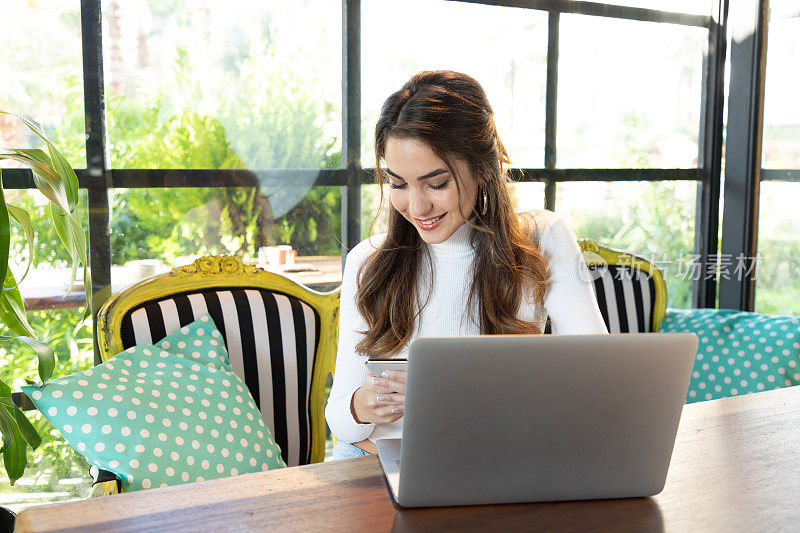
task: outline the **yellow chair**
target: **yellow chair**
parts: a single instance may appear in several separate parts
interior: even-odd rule
[[[98,312],[97,331],[99,350],[104,361],[133,345],[154,343],[206,313],[210,314],[223,337],[234,369],[248,386],[289,466],[319,462],[324,458],[326,434],[324,411],[326,380],[334,369],[338,331],[339,289],[326,293],[314,291],[278,274],[244,264],[238,257],[206,256],[187,266],[174,268],[169,272],[143,280],[112,296]],[[95,469],[93,496],[118,492],[119,487],[113,474]]]
[[[659,269],[652,263],[642,258],[623,252],[604,247],[589,239],[579,239],[579,243],[593,280],[593,285],[600,309],[610,333],[643,332],[657,332],[664,318],[667,300],[665,282]]]

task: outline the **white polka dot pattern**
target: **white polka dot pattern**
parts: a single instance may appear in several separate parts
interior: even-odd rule
[[[684,310],[668,309],[665,318],[659,331],[666,332],[690,331],[696,334],[700,339],[687,398],[687,403],[751,393],[800,384],[800,318],[793,317],[771,316],[732,310],[698,309]]]
[[[200,356],[192,340],[180,341],[164,348],[161,338],[178,330],[205,313],[209,313],[219,329],[212,331],[210,345],[224,348],[217,353],[213,349],[208,355],[228,358],[232,367],[249,389],[265,423],[282,449],[284,461],[291,466],[309,463],[313,442],[319,439],[318,428],[312,427],[310,413],[310,392],[320,334],[318,314],[307,304],[299,299],[264,289],[243,288],[239,289],[222,288],[201,290],[166,296],[162,299],[145,303],[132,309],[123,316],[119,331],[124,346],[148,344],[157,339],[160,347],[193,359]]]
[[[92,371],[80,372],[39,387],[29,386],[23,387],[38,409],[58,428],[69,443],[86,456],[90,463],[116,474],[122,481],[124,492],[157,486],[220,477],[283,467],[280,450],[273,440],[249,394],[225,357],[217,357],[220,347],[210,343],[217,331],[209,317],[205,316],[160,341],[160,349],[153,346],[138,346],[121,353]],[[121,393],[107,399],[94,399],[101,384],[116,388]],[[197,356],[170,353],[168,348],[182,343],[192,345]],[[204,392],[197,391],[181,394],[194,382],[204,383]],[[226,399],[222,402],[199,403],[199,395]],[[266,433],[259,446],[252,445],[254,431]],[[133,374],[137,385],[124,386],[133,381]]]

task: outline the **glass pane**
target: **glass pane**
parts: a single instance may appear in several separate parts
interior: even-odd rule
[[[536,210],[544,209],[544,198],[545,184],[541,182],[528,182],[524,183],[512,183],[511,188],[516,212],[526,212]]]
[[[341,204],[339,187],[284,187],[266,189],[242,188],[119,189],[112,191],[111,240],[112,283],[115,292],[148,276],[168,271],[171,267],[188,264],[203,255],[233,255],[241,257],[245,262],[282,273],[300,283],[322,290],[332,289],[341,283]],[[280,252],[272,247],[289,244],[294,252]]]
[[[800,31],[800,6],[794,1],[794,12],[788,9],[792,2],[778,1],[771,5],[773,15],[770,21],[768,37],[763,129],[763,167],[776,169],[800,168],[800,108],[797,104],[797,91],[800,86],[800,71],[797,67],[797,59],[800,55],[800,40],[796,39]]]
[[[112,168],[314,168],[339,166],[341,146],[341,3],[322,0],[309,0],[302,2],[256,2],[233,0],[222,3],[202,0],[168,1],[104,1],[103,22],[105,80]]]
[[[24,476],[10,487],[5,469],[0,466],[0,505],[16,512],[28,507],[45,503],[88,498],[92,483],[88,465],[82,455],[68,445],[59,432],[36,410],[25,413],[44,441],[35,452],[28,451],[28,465]],[[56,310],[30,312],[28,316],[29,322],[41,339],[47,340],[53,346],[57,359],[54,377],[63,376],[92,367],[92,318],[82,321],[83,309],[72,308]],[[33,379],[36,375],[35,357],[32,351],[0,348],[0,379],[7,383],[15,383],[14,390],[25,384],[21,376]]]
[[[557,163],[562,168],[592,167],[597,168],[688,168],[697,166],[702,87],[703,55],[707,45],[708,31],[700,28],[576,15],[563,15],[560,28]]]
[[[567,218],[579,237],[592,239],[604,246],[638,255],[654,263],[661,271],[667,286],[668,307],[691,308],[692,282],[697,275],[703,275],[695,269],[697,263],[694,255],[694,230],[697,184],[693,182],[666,182],[599,182],[559,183],[557,189],[556,211]]]
[[[362,240],[371,235],[376,235],[387,232],[388,226],[388,215],[390,207],[389,202],[389,188],[385,187],[383,191],[383,200],[381,197],[381,189],[379,185],[373,184],[361,186],[361,236]]]
[[[700,15],[711,15],[712,0],[608,0],[602,3],[624,6],[652,9],[671,12],[693,14]]]
[[[88,498],[93,480],[89,475],[89,466],[83,457],[66,442],[58,431],[36,410],[25,412],[43,440],[39,448],[34,452],[28,449],[28,466],[23,477],[18,480],[14,486],[10,486],[5,469],[0,466],[0,505],[16,512],[35,505]],[[50,343],[54,350],[57,361],[54,378],[90,368],[93,362],[91,317],[82,321],[83,308],[72,308],[43,311],[32,311],[27,314],[29,322],[40,338]],[[16,345],[6,348],[4,344],[0,349],[0,379],[7,383],[14,383],[14,390],[25,384],[23,378],[34,379],[37,375],[36,371],[35,356],[32,350],[22,349]]]
[[[70,294],[65,296],[70,286],[71,269],[69,255],[61,244],[48,214],[49,208],[42,194],[35,190],[5,190],[8,202],[29,212],[35,235],[31,268],[23,280],[30,253],[24,232],[18,224],[12,223],[11,259],[10,266],[20,284],[20,289],[25,305],[28,320],[38,337],[51,345],[57,358],[53,377],[62,376],[91,367],[93,361],[91,316],[84,320],[85,298],[82,281],[75,282]],[[13,487],[9,485],[5,471],[0,468],[0,505],[18,511],[29,506],[56,501],[85,498],[91,489],[88,466],[82,456],[70,447],[55,428],[35,410],[26,413],[43,439],[42,445],[34,452],[28,451],[28,467],[24,475]],[[35,353],[20,342],[0,344],[0,379],[17,391],[28,380],[38,379]],[[75,214],[83,222],[85,232],[88,219],[86,204],[86,190],[80,190],[80,202]],[[2,335],[12,334],[3,327]]]
[[[800,315],[800,213],[797,208],[797,198],[800,198],[800,183],[761,181],[758,239],[758,262],[755,310],[760,313],[773,314]]]
[[[374,166],[374,128],[382,104],[389,95],[398,90],[411,76],[419,71],[445,69],[463,72],[475,78],[484,88],[492,106],[500,136],[511,157],[513,167],[543,167],[547,32],[547,13],[542,11],[433,0],[375,0],[362,3],[362,164],[366,167]]]
[[[3,52],[0,69],[3,85],[0,95],[0,110],[31,116],[42,125],[49,137],[75,168],[85,168],[84,117],[82,55],[79,2],[21,2],[17,0],[0,0],[0,9],[4,21],[0,35],[0,48]],[[43,143],[15,118],[0,115],[0,145],[15,148],[41,147]],[[2,168],[19,167],[14,163],[4,160],[0,164]]]

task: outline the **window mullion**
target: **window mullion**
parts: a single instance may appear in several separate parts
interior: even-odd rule
[[[87,188],[89,210],[89,259],[93,284],[93,294],[86,297],[91,299],[95,319],[99,308],[111,294],[109,209],[108,192],[110,184],[110,174],[107,167],[106,152],[106,132],[103,73],[102,46],[102,16],[100,0],[81,0],[81,20],[85,109],[86,115],[86,141],[87,173],[91,178],[100,179]],[[93,323],[94,351],[95,364],[101,363],[97,342],[96,319]]]

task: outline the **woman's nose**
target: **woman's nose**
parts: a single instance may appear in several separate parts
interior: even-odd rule
[[[409,204],[409,210],[412,216],[420,217],[430,211],[431,204],[424,192],[411,190]]]

